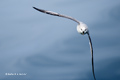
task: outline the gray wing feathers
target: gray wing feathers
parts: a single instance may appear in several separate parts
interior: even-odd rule
[[[54,12],[41,9],[39,9],[35,7],[32,7],[35,9],[39,11],[50,15],[62,17],[73,20],[74,21],[78,23],[79,24],[81,23],[77,20],[69,16],[59,14],[59,13]]]
[[[91,38],[88,32],[89,43],[91,52],[92,59],[91,57],[92,61],[92,70],[94,78],[94,80],[96,80],[95,76],[94,67],[94,63],[93,54],[93,50]]]

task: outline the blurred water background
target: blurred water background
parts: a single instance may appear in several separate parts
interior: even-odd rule
[[[89,42],[87,35],[81,35],[77,33],[76,28],[77,24],[73,21],[62,18],[52,16],[41,13],[37,11],[32,8],[34,6],[42,9],[54,11],[63,14],[71,16],[87,24],[89,28],[93,44],[94,52],[95,75],[97,80],[120,80],[120,0],[17,0],[1,0],[0,3],[0,80],[93,80],[91,61],[91,55],[90,51]],[[6,73],[25,73],[27,74],[22,76],[18,75],[6,75]]]

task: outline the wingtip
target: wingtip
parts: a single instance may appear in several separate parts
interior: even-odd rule
[[[33,6],[34,10],[35,9],[37,8]]]
[[[34,9],[39,11],[41,10],[35,7],[33,7]]]

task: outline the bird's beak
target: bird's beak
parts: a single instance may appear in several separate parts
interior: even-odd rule
[[[84,32],[81,34],[84,35]]]

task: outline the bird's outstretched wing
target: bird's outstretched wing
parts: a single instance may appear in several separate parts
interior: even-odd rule
[[[41,9],[39,9],[35,7],[32,7],[35,9],[39,11],[50,15],[62,17],[73,20],[74,21],[78,23],[79,24],[81,23],[77,20],[69,16],[59,14],[59,13],[54,12]]]
[[[89,42],[91,53],[92,65],[92,70],[94,78],[94,80],[96,80],[95,76],[94,67],[94,63],[93,54],[93,50],[91,38],[89,32],[86,34],[88,34]]]

